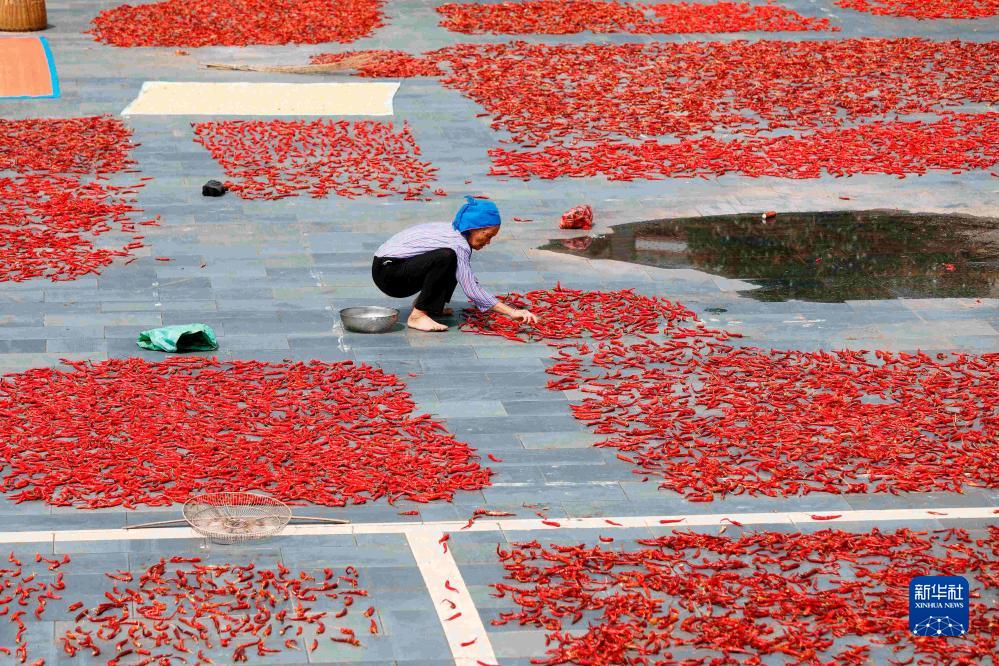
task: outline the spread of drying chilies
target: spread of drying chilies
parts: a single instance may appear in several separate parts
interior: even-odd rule
[[[15,178],[0,178],[0,281],[22,281],[43,276],[53,281],[73,280],[89,273],[98,274],[99,269],[112,263],[115,257],[127,257],[131,250],[142,247],[142,235],[136,234],[135,223],[130,220],[130,215],[141,211],[117,196],[125,189],[94,183],[84,184],[75,179],[66,177],[29,175]],[[120,249],[94,246],[94,237],[115,230],[133,234],[132,240]],[[140,224],[156,224],[151,220]]]
[[[803,133],[797,136],[759,137],[727,141],[709,137],[664,143],[649,140],[642,143],[600,141],[576,147],[547,146],[535,151],[489,149],[493,164],[489,175],[508,176],[528,180],[532,177],[552,179],[564,176],[581,177],[603,175],[610,181],[719,176],[729,173],[737,173],[752,177],[768,176],[794,179],[817,178],[826,173],[838,177],[859,174],[888,174],[903,178],[908,174],[922,175],[931,170],[948,171],[955,174],[974,169],[991,169],[999,162],[999,113],[954,114],[932,123],[916,121],[878,121],[852,128],[840,128]]]
[[[63,565],[70,561],[69,555],[49,558],[37,553],[30,558],[24,557],[20,558],[12,551],[6,558],[0,559],[0,621],[8,622],[16,627],[13,637],[13,645],[6,644],[7,632],[0,635],[0,657],[10,658],[19,663],[27,663],[29,655],[29,628],[22,617],[41,619],[49,602],[62,600],[61,593],[65,590],[64,575],[61,571],[54,573]],[[45,660],[32,661],[32,666],[41,666]],[[1,658],[2,663],[12,663]]]
[[[496,4],[451,3],[440,6],[436,10],[443,15],[440,25],[448,30],[469,34],[571,34],[589,30],[595,33],[615,33],[619,32],[652,34],[711,33],[750,31],[811,31],[834,30],[826,19],[809,18],[775,4],[755,5],[742,2],[631,4],[602,0],[530,0],[525,2],[503,2]]]
[[[382,0],[166,0],[144,5],[122,5],[101,11],[93,20],[90,32],[98,41],[121,47],[152,46],[183,46],[187,47],[304,44],[331,42],[349,43],[372,34],[374,30],[382,26]]]
[[[98,274],[101,268],[143,246],[143,235],[136,232],[136,225],[148,226],[157,224],[156,220],[132,221],[132,215],[143,212],[134,206],[134,195],[147,179],[125,186],[106,184],[112,174],[138,173],[133,169],[131,131],[118,119],[107,116],[61,119],[0,120],[0,169],[16,172],[18,176],[0,178],[0,282],[45,277],[54,281],[71,280],[90,273]],[[122,248],[96,247],[97,237],[113,231],[132,235],[130,241]]]
[[[0,119],[0,171],[9,170],[21,173],[81,174],[101,177],[128,169],[135,164],[130,153],[137,144],[132,143],[132,132],[121,120],[108,115],[60,119],[54,118],[37,118],[21,120]]]
[[[999,527],[991,526],[986,538],[976,539],[963,529],[853,533],[828,529],[809,534],[769,532],[748,533],[736,538],[687,531],[638,542],[639,550],[583,545],[542,545],[536,542],[514,544],[510,550],[497,549],[509,582],[495,584],[494,596],[511,598],[519,610],[501,612],[494,625],[517,623],[545,629],[550,647],[546,657],[532,663],[600,666],[658,664],[762,664],[761,656],[774,656],[782,663],[856,665],[875,663],[980,665],[996,654],[999,620],[984,598],[993,598],[999,589],[995,566],[999,555]],[[920,575],[963,575],[971,584],[969,632],[959,637],[914,637],[908,630],[908,581]]]
[[[445,50],[453,72],[442,82],[465,93],[495,117],[494,128],[508,131],[517,143],[549,142],[556,145],[611,139],[638,139],[668,135],[687,137],[716,130],[752,136],[761,131],[830,129],[917,113],[935,113],[967,103],[989,103],[999,92],[999,74],[980,65],[999,59],[999,42],[937,42],[916,38],[807,41],[755,41],[624,44],[545,45],[520,42],[490,45],[458,45]]]
[[[571,406],[574,416],[606,439],[596,445],[619,449],[618,458],[634,467],[633,473],[695,501],[706,502],[721,494],[783,496],[823,492],[835,493],[961,491],[966,486],[999,487],[999,453],[993,445],[999,435],[999,354],[916,354],[857,351],[814,352],[771,350],[732,344],[739,334],[708,328],[681,304],[629,291],[587,292],[558,288],[505,296],[509,303],[539,314],[539,324],[532,328],[481,313],[469,313],[464,329],[514,340],[543,339],[555,349],[549,390],[580,390],[588,396]]]
[[[835,0],[835,4],[841,7],[874,14],[921,19],[969,19],[990,17],[999,14],[999,0],[839,0]]]
[[[231,179],[225,185],[244,199],[278,199],[304,192],[315,198],[323,198],[331,193],[346,197],[368,196],[385,197],[400,193],[407,199],[427,199],[424,195],[436,178],[436,169],[427,162],[419,161],[420,150],[407,123],[397,130],[393,123],[370,121],[295,121],[270,120],[266,121],[229,121],[194,123],[194,141],[205,146]],[[438,189],[433,193],[441,197],[445,191]]]
[[[545,45],[522,42],[451,46],[422,55],[429,64],[448,62],[450,70],[441,83],[466,95],[494,117],[492,128],[508,132],[513,141],[524,147],[544,143],[566,146],[601,140],[638,140],[659,136],[694,137],[710,130],[749,136],[776,130],[802,131],[852,127],[874,120],[893,120],[901,116],[942,112],[971,103],[989,104],[999,93],[999,74],[980,65],[999,59],[999,42],[937,42],[918,38],[866,39],[813,41],[755,41],[618,44]],[[399,60],[399,52],[385,52]]]
[[[184,503],[192,495],[236,489],[264,491],[280,499],[334,506],[360,504],[382,498],[423,502],[452,499],[456,490],[477,490],[489,485],[490,469],[481,467],[472,449],[457,440],[427,414],[414,415],[414,404],[399,378],[363,364],[318,362],[273,364],[251,361],[220,362],[214,359],[174,358],[157,364],[134,358],[90,363],[66,362],[68,369],[39,368],[5,376],[0,382],[0,487],[15,502],[38,500],[54,505],[86,508]]]
[[[999,75],[980,64],[999,60],[999,42],[937,42],[916,38],[811,41],[757,41],[620,44],[549,45],[520,42],[483,45],[455,45],[424,54],[421,59],[393,52],[357,67],[360,76],[436,75],[444,62],[450,67],[440,81],[484,107],[493,128],[509,135],[498,142],[518,144],[516,149],[492,149],[493,175],[548,178],[604,174],[615,179],[704,176],[738,172],[753,176],[815,177],[823,172],[842,175],[859,173],[918,174],[931,169],[963,170],[988,167],[997,161],[996,113],[957,113],[961,104],[988,104],[999,95]],[[323,54],[315,62],[347,58]],[[725,138],[704,135],[709,132],[725,132]]]
[[[273,569],[251,564],[242,565],[202,563],[199,557],[162,558],[137,577],[127,570],[105,574],[115,583],[103,602],[89,609],[81,603],[72,604],[75,625],[60,637],[63,651],[69,656],[107,657],[107,665],[129,664],[166,666],[173,664],[215,664],[205,651],[232,650],[223,661],[256,663],[271,654],[301,651],[303,663],[325,641],[360,647],[361,641],[345,616],[369,593],[359,586],[357,569],[348,565],[342,575],[330,568],[312,571],[292,571],[279,562]],[[377,634],[380,630],[373,606],[363,611],[367,633]]]

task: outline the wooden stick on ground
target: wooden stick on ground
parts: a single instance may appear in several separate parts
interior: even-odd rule
[[[358,54],[347,57],[335,63],[321,64],[276,66],[237,64],[208,63],[203,66],[209,69],[214,69],[236,71],[251,71],[275,73],[310,74],[328,74],[354,70],[378,58],[372,54]]]

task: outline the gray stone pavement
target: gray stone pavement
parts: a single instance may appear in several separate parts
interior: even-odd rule
[[[459,438],[500,459],[490,488],[458,494],[454,502],[418,506],[424,520],[466,519],[479,506],[533,516],[523,503],[544,504],[548,516],[603,516],[760,511],[820,511],[999,504],[999,491],[970,488],[964,494],[854,495],[813,494],[796,498],[735,497],[700,505],[639,482],[613,451],[591,447],[595,438],[567,409],[573,395],[545,390],[550,349],[451,331],[435,336],[401,330],[377,337],[346,333],[338,326],[336,310],[359,304],[408,305],[382,296],[370,282],[371,253],[387,236],[415,222],[449,220],[466,194],[489,194],[505,216],[534,219],[533,223],[506,222],[499,240],[474,259],[480,280],[497,293],[562,285],[584,289],[630,288],[684,302],[713,325],[745,334],[748,343],[775,348],[999,351],[999,299],[994,298],[861,301],[843,303],[759,302],[739,293],[746,283],[689,270],[668,270],[570,257],[534,249],[551,239],[579,235],[557,230],[558,215],[575,204],[593,204],[598,233],[615,224],[655,218],[762,211],[890,208],[989,215],[999,213],[999,180],[985,171],[917,177],[863,176],[796,181],[728,176],[716,179],[613,183],[600,178],[521,182],[488,177],[487,149],[500,144],[475,104],[432,80],[402,80],[393,121],[409,121],[425,158],[439,168],[439,183],[450,195],[427,203],[389,199],[290,198],[275,202],[202,198],[201,183],[223,175],[208,153],[191,139],[190,122],[204,117],[131,117],[139,169],[153,178],[138,197],[147,214],[162,216],[162,227],[148,227],[139,260],[72,282],[33,281],[0,285],[0,372],[57,365],[60,359],[163,358],[134,346],[137,332],[154,326],[199,321],[216,328],[222,359],[356,360],[402,375],[421,410],[441,416]],[[190,56],[177,56],[172,48],[120,49],[98,44],[82,33],[94,13],[117,2],[49,1],[49,32],[64,95],[53,101],[0,101],[3,117],[62,117],[121,112],[146,80],[207,81],[316,81],[310,77],[204,70],[199,62],[305,63],[313,53],[370,48],[433,49],[447,44],[501,41],[505,37],[456,35],[439,29],[433,1],[389,0],[386,27],[351,45],[188,49]],[[841,33],[711,35],[709,39],[831,39],[844,37],[909,35],[943,39],[991,40],[999,36],[999,20],[921,21],[875,17],[837,8],[828,0],[787,0],[783,4],[810,16],[831,16]],[[383,598],[396,619],[385,619],[389,635],[362,658],[372,663],[451,663],[425,591],[417,585]],[[160,510],[88,512],[0,500],[0,531],[110,528],[176,514]],[[456,536],[459,565],[476,587],[488,623],[486,584],[500,573],[488,555],[497,538],[488,534]],[[535,632],[496,631],[497,656],[504,665],[540,655],[544,648]],[[303,509],[358,522],[400,522],[399,511],[410,507],[376,503],[343,509]],[[529,42],[689,41],[705,36],[584,35],[522,37]],[[404,579],[411,564],[404,541],[379,542]],[[264,547],[284,557],[318,548],[304,539],[284,538]],[[371,546],[352,544],[345,561],[362,566]],[[134,542],[129,548],[193,549],[196,544]]]

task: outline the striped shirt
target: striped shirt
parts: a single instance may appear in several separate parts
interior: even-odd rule
[[[452,228],[449,223],[425,223],[408,228],[394,235],[379,247],[375,253],[375,257],[404,259],[442,248],[449,248],[455,251],[457,258],[456,278],[467,298],[481,311],[489,310],[500,301],[479,285],[478,281],[471,269],[470,263],[472,250],[464,236]]]

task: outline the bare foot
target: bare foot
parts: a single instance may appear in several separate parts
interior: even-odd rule
[[[428,315],[420,311],[413,311],[408,318],[407,322],[407,326],[416,330],[428,332],[442,332],[448,329],[446,325],[436,322]]]
[[[440,312],[434,313],[427,313],[421,310],[418,310],[415,306],[416,301],[414,299],[413,308],[413,313],[419,312],[430,316],[443,317],[449,317],[454,314],[454,310],[450,307],[444,306]]]

